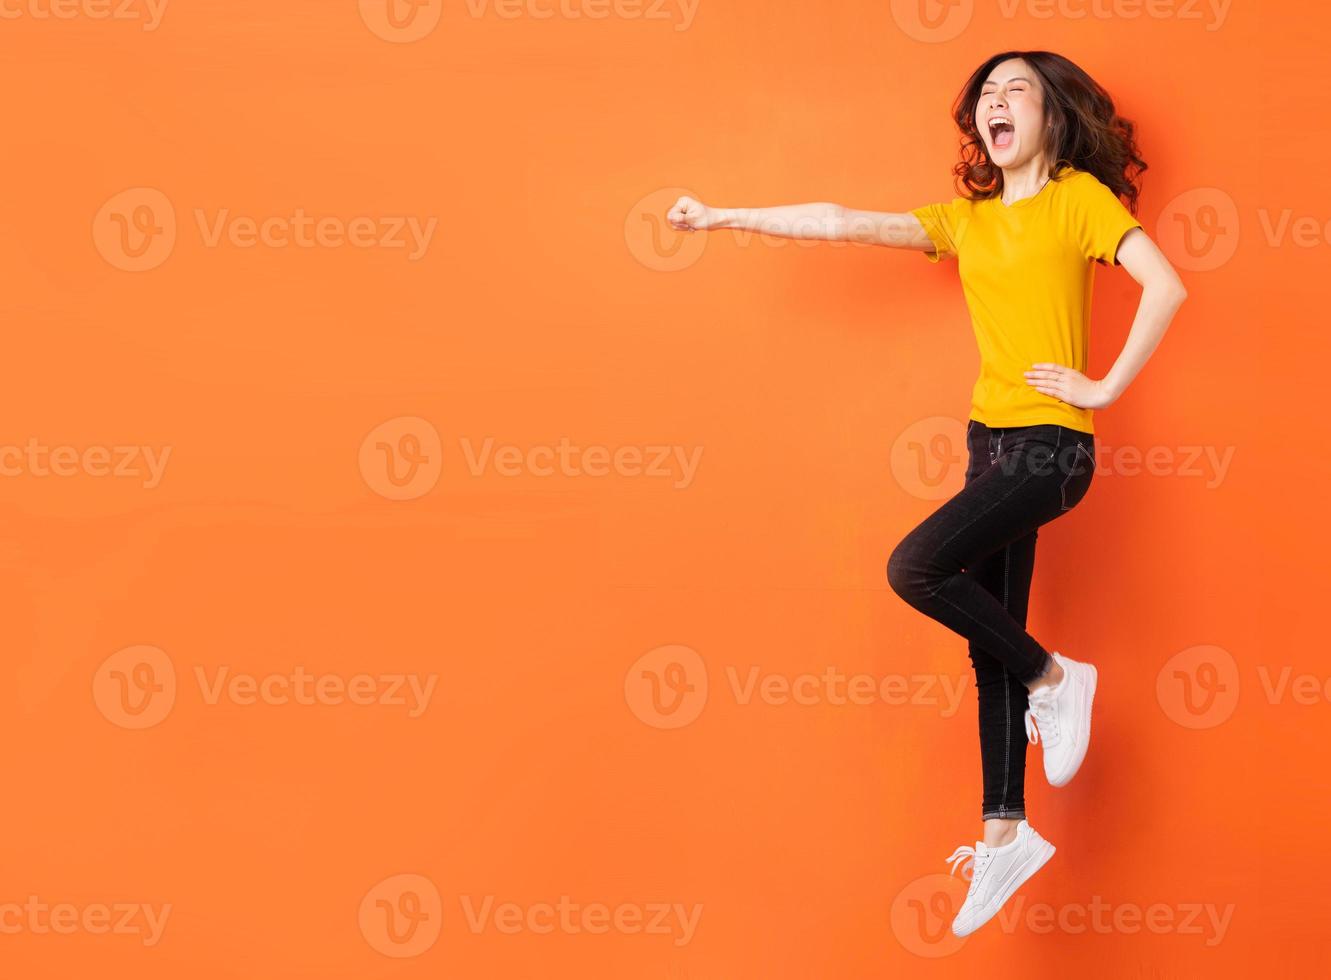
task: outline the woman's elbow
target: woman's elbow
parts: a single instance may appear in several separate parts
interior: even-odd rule
[[[1152,283],[1153,291],[1165,301],[1176,307],[1182,304],[1188,295],[1187,289],[1176,274],[1156,280]]]

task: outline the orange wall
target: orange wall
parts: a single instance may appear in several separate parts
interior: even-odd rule
[[[561,977],[666,980],[1021,975],[1211,977],[1325,970],[1324,749],[1331,731],[1326,640],[1312,629],[1325,604],[1325,277],[1331,204],[1317,161],[1324,157],[1326,11],[1305,5],[930,3],[459,3],[386,13],[381,0],[170,0],[157,20],[145,0],[6,0],[1,26],[6,192],[0,196],[5,371],[0,588],[8,628],[0,713],[6,755],[0,885],[0,973],[17,978]],[[682,240],[662,223],[682,190],[723,207],[823,200],[897,211],[953,196],[951,100],[975,64],[1007,47],[1048,47],[1075,59],[1113,92],[1150,161],[1140,216],[1184,274],[1191,296],[1157,354],[1117,406],[1096,414],[1102,473],[1076,511],[1041,533],[1030,625],[1046,644],[1100,665],[1095,744],[1075,785],[1050,792],[1031,750],[1030,815],[1060,853],[998,921],[961,943],[945,931],[960,880],[944,880],[946,854],[979,834],[980,769],[966,644],[891,594],[883,572],[890,549],[962,481],[961,434],[977,359],[953,263],[930,267],[920,255],[716,233]],[[1106,372],[1126,336],[1137,289],[1121,268],[1098,270],[1092,373]],[[857,678],[858,703],[838,698],[827,677]]]

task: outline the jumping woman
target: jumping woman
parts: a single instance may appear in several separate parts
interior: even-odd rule
[[[1056,850],[1026,820],[1024,781],[1027,742],[1042,744],[1045,775],[1052,786],[1064,786],[1076,774],[1088,750],[1096,667],[1043,647],[1025,628],[1038,528],[1072,510],[1089,490],[1096,464],[1092,413],[1116,402],[1148,361],[1187,294],[1174,269],[1135,218],[1143,160],[1138,156],[1133,124],[1119,115],[1108,92],[1068,59],[1046,51],[1008,51],[990,57],[969,77],[952,111],[962,136],[960,161],[953,169],[963,195],[903,213],[860,211],[829,203],[718,210],[684,196],[667,213],[673,227],[683,231],[739,229],[790,238],[856,242],[922,251],[930,262],[955,256],[981,359],[966,430],[969,456],[964,487],[904,537],[886,564],[889,585],[907,603],[967,639],[976,678],[983,788],[982,839],[957,849],[947,861],[970,870],[968,893],[951,926],[956,936],[967,935],[988,921]],[[1086,376],[1094,264],[1122,265],[1143,290],[1124,349],[1103,379]]]

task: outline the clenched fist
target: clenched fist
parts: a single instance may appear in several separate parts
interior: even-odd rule
[[[673,228],[680,231],[708,230],[720,224],[723,219],[722,213],[688,196],[681,196],[667,214],[667,218]]]

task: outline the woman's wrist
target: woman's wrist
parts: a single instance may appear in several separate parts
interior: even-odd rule
[[[740,209],[734,208],[720,208],[714,209],[715,221],[709,225],[709,230],[716,230],[739,227]]]

